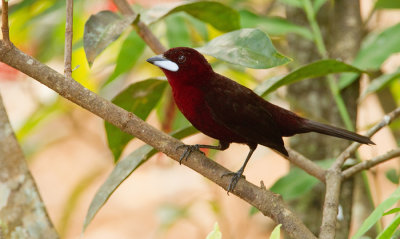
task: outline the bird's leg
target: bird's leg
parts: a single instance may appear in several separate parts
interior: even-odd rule
[[[232,176],[232,178],[227,190],[227,194],[229,195],[229,192],[232,192],[240,178],[242,177],[246,178],[245,177],[243,174],[245,168],[248,162],[251,157],[257,146],[257,144],[253,145],[249,145],[250,150],[241,168],[236,172],[229,172],[222,175],[221,178],[225,176]]]
[[[181,156],[179,160],[180,165],[183,159],[187,160],[187,159],[193,151],[198,151],[204,154],[203,152],[198,149],[203,148],[205,148],[217,150],[221,150],[222,151],[228,148],[229,147],[229,143],[223,142],[220,141],[218,146],[208,145],[197,144],[193,145],[181,145],[177,147],[177,149],[181,148],[185,148],[185,150],[183,154]]]

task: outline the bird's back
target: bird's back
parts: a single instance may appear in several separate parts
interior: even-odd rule
[[[284,146],[280,129],[273,116],[265,103],[266,101],[249,89],[223,76],[217,74],[204,89],[205,95],[204,101],[209,110],[214,121],[222,125],[231,131],[244,138],[246,142],[237,142],[240,143],[261,144],[277,150],[282,153],[287,154]]]

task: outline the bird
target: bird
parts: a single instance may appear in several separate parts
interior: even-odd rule
[[[186,149],[179,160],[180,164],[183,159],[187,159],[192,152],[205,148],[224,151],[233,143],[246,144],[250,150],[241,168],[236,172],[231,172],[220,176],[233,176],[227,189],[228,194],[233,191],[239,179],[243,177],[244,169],[258,145],[263,145],[287,157],[289,156],[282,138],[303,133],[314,132],[358,142],[364,144],[375,144],[369,138],[350,131],[304,118],[290,111],[269,102],[255,93],[250,89],[226,77],[215,72],[204,56],[195,49],[186,47],[176,47],[168,50],[162,54],[147,59],[148,62],[160,68],[165,75],[172,89],[173,97],[178,108],[193,126],[201,132],[219,141],[218,146],[197,144],[193,145],[180,145]]]

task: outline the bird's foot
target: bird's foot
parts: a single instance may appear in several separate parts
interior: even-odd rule
[[[187,160],[191,153],[195,151],[197,151],[203,154],[205,153],[200,150],[200,145],[198,144],[194,144],[196,145],[181,145],[176,148],[177,149],[181,148],[185,148],[185,150],[183,154],[181,156],[179,160],[180,165],[181,164],[183,159]]]
[[[236,172],[229,172],[222,175],[221,178],[227,176],[232,176],[232,178],[227,190],[227,191],[228,196],[230,191],[231,193],[234,189],[236,185],[240,178],[244,178],[245,180],[245,176],[243,175],[243,171],[245,170],[240,170]]]

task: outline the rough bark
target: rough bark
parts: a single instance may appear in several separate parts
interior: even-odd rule
[[[0,238],[43,239],[54,239],[59,238],[49,218],[38,190],[30,173],[22,151],[12,129],[5,110],[1,97],[0,98],[0,189]]]

